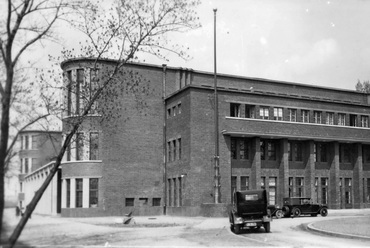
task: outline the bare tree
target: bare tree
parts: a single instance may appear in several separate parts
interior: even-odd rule
[[[9,159],[8,153],[12,150],[9,146],[9,131],[11,124],[11,116],[10,116],[12,104],[17,94],[17,86],[15,83],[18,77],[17,71],[20,67],[22,56],[36,44],[46,39],[52,39],[53,35],[53,28],[59,20],[63,20],[75,6],[71,1],[65,2],[61,0],[46,1],[44,0],[23,0],[13,1],[9,0],[5,3],[1,3],[6,13],[0,23],[0,44],[1,66],[5,76],[0,85],[1,104],[0,145],[0,229],[2,226],[3,221],[4,199],[4,184],[5,168],[6,164]]]
[[[82,44],[78,55],[70,50],[65,50],[62,58],[71,58],[79,56],[95,58],[95,66],[100,58],[109,58],[115,60],[115,65],[102,80],[83,106],[79,113],[79,117],[74,119],[69,132],[66,136],[61,149],[56,159],[54,166],[43,184],[27,207],[26,211],[9,240],[10,246],[14,245],[33,211],[45,190],[60,166],[63,157],[74,136],[98,99],[104,95],[104,91],[109,91],[111,85],[117,81],[116,76],[128,61],[137,60],[146,53],[165,59],[167,54],[174,53],[183,58],[187,58],[186,48],[172,43],[168,36],[173,32],[184,32],[200,26],[195,9],[199,5],[199,1],[175,0],[119,0],[109,8],[90,3],[80,8],[78,18],[74,18],[74,24],[87,38],[86,43]],[[8,74],[6,86],[1,88],[1,92],[5,97],[11,95],[14,63],[19,58],[18,54],[11,63],[12,54],[8,50],[8,43],[13,44],[14,36],[8,27],[8,40],[1,40],[1,47]],[[0,156],[6,151],[8,137],[2,135],[8,133],[9,113],[2,112],[2,130]],[[9,16],[15,11],[18,15],[24,15],[35,1],[22,1],[29,3],[21,8],[13,5],[9,2]],[[60,5],[56,10],[55,19],[48,22],[51,26],[59,17]],[[18,30],[23,18],[17,18],[13,30]],[[134,91],[141,87],[139,80],[136,85],[131,85],[129,89]],[[9,109],[8,101],[3,101],[3,109]],[[38,36],[38,40],[48,33],[49,29]],[[28,42],[23,51],[33,43]],[[49,1],[42,1],[41,4]]]

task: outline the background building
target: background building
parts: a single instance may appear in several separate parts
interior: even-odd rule
[[[221,204],[211,204],[214,200],[214,115],[213,74],[180,68],[142,64],[128,64],[119,72],[115,82],[98,101],[78,132],[66,155],[62,168],[62,216],[120,215],[133,211],[137,215],[165,214],[182,215],[223,215],[231,201],[232,192],[236,190],[264,188],[268,191],[271,204],[281,204],[283,197],[292,196],[312,197],[315,202],[328,204],[330,208],[360,208],[369,207],[370,183],[370,95],[353,91],[229,75],[218,74],[220,168],[221,180]],[[93,59],[74,59],[63,62],[62,66],[66,80],[65,102],[67,107],[63,120],[63,132],[67,134],[71,122],[78,117],[90,96],[116,64],[113,60],[98,60],[98,69],[93,69]]]
[[[48,174],[49,174],[54,161],[61,148],[61,143],[62,133],[57,131],[28,130],[20,132],[19,136],[21,147],[20,145],[19,157],[21,165],[21,169],[19,177],[19,195],[18,199],[20,208],[23,209],[27,206],[32,199],[35,193],[43,183]],[[57,214],[61,212],[61,172],[59,171],[49,186],[40,200],[34,212],[42,214]]]

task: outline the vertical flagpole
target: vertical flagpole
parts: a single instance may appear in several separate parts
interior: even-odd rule
[[[218,128],[219,130],[218,123],[218,104],[217,83],[217,74],[216,53],[216,15],[217,9],[213,9],[214,13],[214,120],[215,134],[214,132],[215,138],[215,147],[214,166],[215,174],[214,179],[215,183],[214,188],[214,199],[215,203],[220,203],[220,185],[219,164],[219,135]]]

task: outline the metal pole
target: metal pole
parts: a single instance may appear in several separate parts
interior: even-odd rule
[[[218,128],[219,130],[218,123],[218,104],[217,83],[217,73],[216,52],[216,15],[217,9],[213,9],[214,13],[214,120],[215,134],[214,132],[215,138],[215,153],[214,160],[215,164],[214,166],[215,174],[214,179],[215,183],[214,188],[214,199],[215,203],[220,203],[220,185],[219,164],[219,135]]]

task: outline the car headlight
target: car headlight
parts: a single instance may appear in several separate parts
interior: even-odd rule
[[[235,224],[239,224],[243,223],[243,218],[239,217],[238,217],[236,218],[235,219]]]

